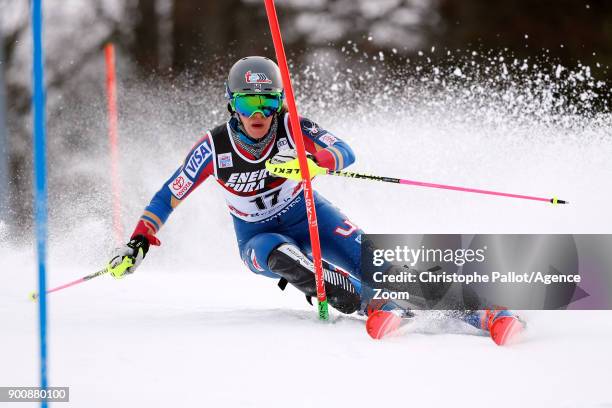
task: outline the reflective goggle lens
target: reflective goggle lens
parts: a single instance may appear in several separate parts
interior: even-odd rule
[[[236,95],[233,100],[234,108],[237,112],[244,116],[250,117],[256,113],[259,112],[267,118],[277,112],[281,105],[281,95],[268,95]]]

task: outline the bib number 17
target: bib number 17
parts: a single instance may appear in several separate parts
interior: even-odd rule
[[[278,199],[281,189],[276,190],[267,194],[258,196],[254,199],[249,201],[255,204],[259,210],[264,210],[268,208],[273,207],[278,203]],[[266,200],[269,203],[266,206]]]

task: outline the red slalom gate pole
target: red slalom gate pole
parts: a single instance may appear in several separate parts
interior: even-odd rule
[[[277,59],[281,74],[289,110],[291,127],[297,150],[299,164],[304,185],[304,195],[307,214],[315,274],[318,304],[319,319],[324,320],[329,320],[328,305],[325,290],[323,271],[322,266],[321,253],[314,198],[303,139],[301,132],[301,128],[285,53],[279,24],[274,2],[274,0],[265,0],[265,7],[272,36]]]
[[[107,44],[105,47],[106,79],[108,116],[108,129],[111,164],[111,179],[113,218],[113,229],[116,245],[120,245],[123,240],[123,229],[121,219],[121,205],[119,163],[118,132],[118,120],[115,67],[115,54],[113,44]]]

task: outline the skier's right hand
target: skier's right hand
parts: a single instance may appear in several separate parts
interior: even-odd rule
[[[300,173],[300,168],[299,161],[297,157],[297,153],[295,149],[288,149],[278,153],[273,157],[266,161],[265,165],[267,170],[273,175],[297,181],[302,181],[302,177]],[[307,160],[310,178],[311,179],[320,174],[326,174],[328,170],[318,166],[313,155],[307,155]]]
[[[144,235],[136,235],[128,243],[121,247],[116,249],[107,267],[108,272],[116,279],[120,279],[129,274],[133,273],[140,264],[146,255],[150,246],[149,241]]]

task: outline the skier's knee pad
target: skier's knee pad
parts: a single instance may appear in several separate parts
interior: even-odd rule
[[[285,243],[296,244],[294,240],[284,235],[275,233],[262,233],[256,235],[247,242],[242,249],[241,257],[250,270],[255,273],[264,275],[273,278],[279,278],[279,275],[272,271],[268,265],[268,259],[272,251],[277,247]]]
[[[314,272],[314,266],[311,260],[294,244],[281,244],[271,252],[268,261],[268,266],[270,270],[285,279],[308,297],[314,297],[317,295],[316,290],[316,284]],[[323,269],[326,293],[329,304],[341,312],[349,314],[359,310],[361,303],[361,299],[358,291],[352,283],[349,277],[333,268],[329,267]]]

